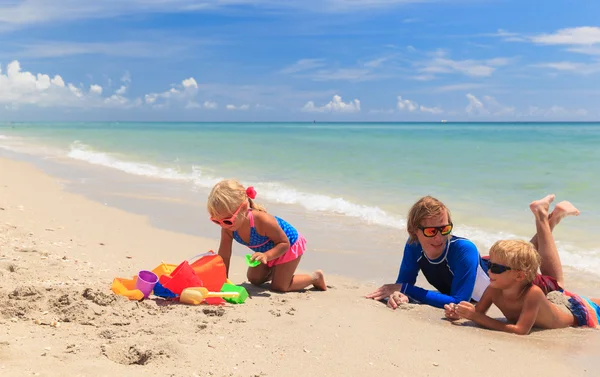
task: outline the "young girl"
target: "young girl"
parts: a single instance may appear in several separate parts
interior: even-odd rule
[[[210,220],[221,227],[221,239],[218,253],[223,259],[229,274],[229,269],[233,240],[250,248],[254,252],[250,260],[262,262],[257,266],[248,268],[247,277],[251,284],[260,285],[271,280],[271,289],[278,292],[299,291],[311,285],[324,292],[327,288],[322,270],[317,270],[312,275],[300,274],[294,275],[296,269],[305,250],[306,241],[295,228],[283,220],[268,214],[264,208],[253,201],[256,196],[256,192],[253,187],[244,188],[237,180],[223,180],[215,185],[209,195],[207,206],[210,216]]]

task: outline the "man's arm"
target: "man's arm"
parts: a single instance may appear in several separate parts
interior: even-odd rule
[[[411,298],[422,303],[440,308],[444,308],[444,305],[453,303],[456,304],[462,301],[470,301],[474,288],[477,275],[477,270],[479,263],[479,253],[475,245],[471,241],[464,240],[458,245],[451,245],[451,250],[449,250],[447,257],[448,264],[454,275],[449,296],[436,291],[431,291],[415,286],[403,286],[402,292]]]
[[[405,245],[403,256],[397,279],[395,284],[410,285],[415,285],[417,277],[420,269],[417,261],[421,254],[420,250],[421,250],[420,246],[414,245],[407,242]]]

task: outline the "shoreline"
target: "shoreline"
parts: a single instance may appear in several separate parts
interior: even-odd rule
[[[142,268],[151,268],[162,260],[174,263],[214,247],[216,240],[167,231],[150,226],[147,218],[104,205],[65,190],[63,182],[26,163],[0,158],[0,228],[0,273],[5,284],[0,288],[1,323],[6,331],[0,334],[0,370],[8,375],[21,375],[26,372],[43,376],[168,375],[265,376],[304,376],[308,373],[319,376],[364,375],[393,376],[406,372],[412,375],[495,375],[488,367],[499,362],[505,366],[497,375],[527,376],[532,373],[521,365],[536,365],[536,375],[589,375],[600,347],[600,340],[594,330],[570,329],[535,332],[524,338],[467,326],[454,325],[441,319],[443,311],[413,304],[395,312],[376,302],[362,298],[376,285],[328,274],[329,291],[277,294],[249,286],[252,298],[242,305],[228,305],[222,308],[206,306],[166,305],[160,300],[128,301],[111,294],[109,285],[114,277],[129,277]],[[240,257],[234,257],[230,277],[237,285],[245,281],[245,270]],[[59,320],[60,327],[38,325],[36,319],[44,323]]]
[[[45,173],[62,180],[65,190],[85,197],[93,201],[146,217],[154,227],[174,232],[213,240],[212,250],[218,249],[218,230],[208,219],[204,204],[209,191],[185,184],[164,179],[138,176],[114,169],[68,158],[54,157],[45,158],[35,155],[0,149],[0,157],[32,164]],[[269,211],[285,219],[300,229],[308,241],[308,250],[299,267],[309,270],[322,269],[326,272],[378,285],[395,281],[401,261],[404,244],[408,235],[405,230],[365,224],[363,220],[326,212],[310,212],[294,205],[264,203]],[[600,274],[565,265],[564,270],[570,287],[577,292],[592,297],[600,290]],[[234,242],[233,255],[242,256],[248,251]],[[481,255],[487,255],[488,249],[477,239],[471,239],[478,247]],[[418,282],[421,286],[432,288],[420,274]],[[555,232],[558,245],[564,230],[559,227]],[[464,214],[453,214],[459,225],[464,219]],[[577,256],[577,265],[585,264],[585,256]],[[461,232],[462,226],[457,226],[456,236],[464,236]],[[322,223],[329,224],[328,230],[323,228]],[[498,239],[504,238],[499,231]]]

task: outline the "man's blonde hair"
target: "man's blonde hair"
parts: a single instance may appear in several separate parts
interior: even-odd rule
[[[529,242],[521,240],[500,240],[493,244],[489,253],[490,257],[500,260],[513,270],[519,270],[525,272],[527,281],[530,283],[535,279],[541,262],[541,257],[533,245]]]
[[[447,207],[439,200],[431,196],[425,196],[418,200],[411,208],[408,215],[407,224],[407,229],[409,236],[409,243],[418,243],[417,232],[423,219],[447,213],[448,221],[452,223],[451,214]]]
[[[241,183],[236,180],[229,179],[218,182],[210,192],[207,203],[207,208],[210,216],[216,218],[225,215],[233,214],[245,200],[247,200],[251,209],[267,212],[262,205],[255,203],[252,199],[247,196],[246,189]]]

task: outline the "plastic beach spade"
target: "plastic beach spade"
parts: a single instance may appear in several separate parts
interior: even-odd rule
[[[180,297],[180,302],[188,304],[198,305],[208,298],[219,297],[227,297],[231,298],[239,296],[239,292],[209,292],[207,288],[201,287],[185,288]]]

